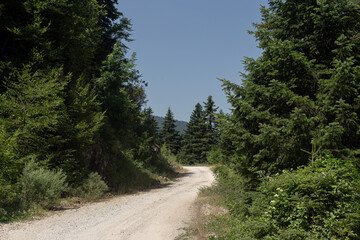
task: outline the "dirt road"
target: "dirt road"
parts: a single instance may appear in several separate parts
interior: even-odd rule
[[[19,240],[67,240],[71,239],[76,240],[117,240],[121,239],[132,240],[168,240],[173,239],[181,233],[184,223],[191,220],[192,212],[192,204],[196,198],[199,187],[210,185],[214,179],[211,171],[206,167],[185,167],[189,171],[182,174],[176,182],[165,184],[159,188],[136,194],[118,197],[112,199],[108,201],[89,204],[80,208],[62,211],[44,219],[23,223],[19,223],[0,225],[0,239]]]

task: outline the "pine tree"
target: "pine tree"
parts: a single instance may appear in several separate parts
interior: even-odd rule
[[[131,159],[134,155],[122,151],[132,152],[144,139],[139,136],[138,128],[142,122],[141,108],[145,101],[144,82],[140,80],[138,71],[134,69],[135,54],[130,60],[125,57],[123,42],[114,44],[118,41],[130,41],[130,22],[115,8],[116,0],[90,0],[78,1],[70,0],[48,1],[13,1],[5,0],[0,3],[0,91],[3,98],[10,97],[14,89],[27,86],[35,90],[34,83],[44,94],[43,100],[47,101],[46,96],[53,96],[53,89],[48,85],[66,83],[53,102],[63,105],[55,111],[46,110],[38,116],[49,114],[59,114],[49,119],[61,119],[61,125],[52,128],[51,136],[45,129],[37,132],[35,126],[20,149],[22,153],[14,156],[13,161],[23,162],[20,158],[36,154],[41,162],[46,158],[48,168],[63,168],[71,183],[79,184],[90,170],[104,172],[104,166],[112,167],[108,160],[118,158],[113,156],[105,156],[109,149],[116,149],[115,153]],[[9,126],[17,124],[17,117],[5,114],[0,116],[2,123],[6,122],[3,139],[10,139],[14,144],[20,139]],[[37,101],[29,101],[27,108],[37,108]],[[21,101],[14,96],[12,100],[6,99],[5,103]],[[22,70],[24,66],[32,65],[30,70]],[[17,75],[24,74],[24,80],[19,80]],[[15,145],[9,145],[6,149],[15,149]],[[24,82],[29,75],[33,81]],[[41,139],[49,139],[45,144]],[[58,76],[54,77],[58,68]],[[44,79],[48,77],[48,84]],[[13,82],[12,86],[6,82]],[[11,111],[15,113],[16,107]],[[45,118],[38,121],[42,122]]]
[[[360,48],[359,37],[360,16],[359,5],[347,0],[306,1],[289,0],[285,1],[269,0],[269,8],[262,7],[262,22],[255,25],[257,29],[254,34],[263,50],[262,56],[257,59],[246,58],[244,62],[247,73],[242,75],[244,79],[241,87],[224,79],[224,88],[233,107],[232,115],[228,120],[229,124],[222,126],[223,143],[230,143],[231,148],[223,146],[229,150],[232,148],[232,158],[237,164],[238,170],[245,174],[252,174],[257,171],[276,172],[285,168],[295,168],[308,162],[309,153],[314,154],[327,150],[338,156],[351,158],[358,155],[360,147],[359,122],[359,94],[360,90],[359,71]]]
[[[216,107],[215,103],[212,98],[212,96],[208,96],[207,101],[208,102],[204,102],[204,117],[206,129],[206,135],[205,133],[207,151],[210,151],[212,147],[216,145],[217,144],[219,135],[217,127],[216,116],[216,112],[218,108],[219,107]]]
[[[97,0],[98,4],[103,7],[102,13],[99,18],[98,25],[100,27],[101,35],[99,46],[96,53],[96,58],[95,58],[100,66],[102,61],[113,51],[114,46],[118,41],[123,49],[127,48],[123,41],[133,41],[130,37],[131,27],[131,23],[129,19],[123,16],[123,14],[117,9],[116,4],[118,4],[118,0]]]
[[[179,150],[179,133],[176,129],[175,121],[174,116],[170,108],[171,107],[169,107],[164,119],[163,123],[163,126],[160,132],[161,137],[163,142],[166,146],[169,152],[176,154]]]
[[[130,59],[127,58],[123,49],[118,42],[114,47],[114,49],[112,53],[108,55],[100,70],[100,77],[95,80],[95,87],[102,110],[106,112],[107,119],[110,121],[110,125],[115,129],[118,129],[122,134],[126,134],[135,120],[134,117],[139,111],[145,97],[143,87],[144,82],[140,80],[139,72],[135,68],[135,55]]]
[[[157,130],[157,123],[155,119],[151,108],[147,108],[140,112],[140,122],[136,130],[137,136],[137,146],[135,147],[135,151],[134,159],[142,164],[146,167],[152,167],[156,165],[158,160],[158,153],[160,150],[159,142],[159,138]]]
[[[207,145],[206,132],[207,134],[207,127],[205,123],[204,111],[200,103],[197,103],[190,117],[190,120],[184,133],[183,146],[182,152],[184,156],[186,162],[191,164],[198,163],[203,163],[206,161]]]
[[[19,178],[25,163],[32,159],[45,169],[62,169],[71,187],[80,186],[91,171],[100,173],[114,189],[120,185],[131,184],[139,180],[138,174],[147,175],[141,168],[146,167],[152,171],[168,168],[164,159],[160,158],[156,125],[149,109],[144,109],[146,83],[140,79],[140,74],[135,68],[135,53],[130,59],[125,56],[125,41],[130,41],[131,22],[116,9],[117,0],[25,0],[3,0],[0,4],[0,167],[0,221],[2,218],[4,204],[18,210],[17,202],[21,196],[17,194]]]
[[[7,142],[5,146],[4,152],[0,154],[4,154],[0,164],[3,178],[12,183],[16,183],[20,176],[25,162],[30,158],[33,158],[43,166],[48,166],[54,161],[67,158],[72,151],[68,149],[61,148],[63,142],[70,140],[68,139],[63,139],[61,135],[62,128],[68,119],[63,96],[64,87],[68,84],[69,78],[62,77],[62,69],[49,69],[46,71],[34,70],[31,65],[27,65],[22,69],[12,69],[12,75],[6,78],[7,93],[0,95],[0,118],[1,138]]]

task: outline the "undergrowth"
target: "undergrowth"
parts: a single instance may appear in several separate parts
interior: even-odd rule
[[[57,171],[47,169],[40,166],[32,160],[28,162],[25,166],[21,177],[16,184],[9,184],[0,180],[0,222],[9,222],[22,220],[41,215],[52,209],[61,209],[61,205],[62,199],[69,204],[90,201],[94,201],[112,193],[113,194],[131,193],[149,188],[160,183],[162,179],[166,179],[175,176],[175,163],[170,159],[170,156],[159,154],[153,161],[151,166],[146,166],[135,161],[119,161],[117,165],[113,167],[113,176],[112,188],[110,188],[105,180],[97,172],[91,172],[80,184],[68,186],[66,176],[61,169]]]
[[[262,177],[260,185],[253,190],[248,188],[248,181],[227,167],[217,167],[215,171],[218,183],[208,190],[214,195],[221,197],[223,203],[229,210],[229,214],[215,217],[207,226],[208,231],[214,233],[209,239],[289,239],[360,239],[360,193],[359,174],[352,164],[329,156],[325,158],[320,158],[309,165],[293,171],[284,171],[279,175]]]

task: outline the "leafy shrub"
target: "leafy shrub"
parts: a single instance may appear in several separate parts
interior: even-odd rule
[[[174,168],[176,168],[176,159],[175,155],[171,154],[173,155],[164,156],[163,154],[159,154],[159,155],[153,157],[153,166],[148,169],[152,170],[150,171],[161,175],[170,175],[174,174]]]
[[[81,187],[80,191],[80,196],[90,200],[94,200],[99,198],[103,196],[105,192],[107,192],[109,189],[106,183],[104,182],[99,174],[95,172],[91,172],[93,173],[90,173],[88,178],[84,181],[84,183]]]
[[[211,149],[212,150],[207,153],[207,160],[210,164],[214,164],[221,163],[222,159],[224,159],[224,157],[222,153],[221,154],[221,150],[220,147],[215,147]]]
[[[190,159],[185,153],[182,149],[176,156],[176,161],[181,164],[188,165],[191,163]]]
[[[23,204],[27,206],[31,205],[33,203],[41,204],[42,205],[46,205],[52,201],[60,198],[62,192],[64,192],[67,188],[66,177],[62,170],[57,171],[53,171],[39,167],[39,165],[32,160],[26,164],[23,170],[23,174],[20,180],[21,194]]]
[[[217,232],[219,239],[360,239],[360,189],[359,174],[352,164],[329,156],[325,158],[318,159],[310,165],[294,171],[285,171],[281,174],[273,176],[264,177],[259,187],[254,191],[246,188],[246,181],[232,170],[222,167],[214,169],[218,180],[215,190],[222,198],[232,214],[217,220],[212,226],[221,224],[226,221],[230,228],[224,232]]]
[[[349,163],[330,157],[319,159],[312,164],[292,172],[285,172],[278,176],[267,178],[260,187],[259,190],[263,195],[262,204],[267,202],[267,209],[264,211],[263,216],[272,220],[275,228],[279,230],[278,234],[289,234],[289,230],[294,231],[298,229],[312,233],[312,238],[323,238],[327,239],[334,238],[346,239],[344,238],[356,239],[360,238],[360,191],[359,176],[355,168]],[[259,202],[255,200],[254,205]]]
[[[213,187],[213,191],[215,191],[218,195],[222,196],[224,202],[231,214],[237,218],[241,219],[245,219],[248,215],[248,210],[251,197],[254,193],[249,190],[250,185],[248,180],[227,167],[223,166],[217,166],[213,169],[217,180],[217,184]]]
[[[12,185],[0,179],[0,222],[4,222],[9,221],[13,212],[19,210],[20,202],[20,198],[17,190],[17,186],[16,184],[12,184]]]

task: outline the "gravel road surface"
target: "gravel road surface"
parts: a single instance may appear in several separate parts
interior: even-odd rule
[[[6,240],[118,240],[122,239],[131,240],[169,240],[173,239],[182,233],[185,223],[191,221],[193,203],[197,196],[198,188],[210,185],[214,179],[213,175],[208,167],[185,167],[188,172],[181,174],[178,181],[165,184],[158,188],[135,194],[117,197],[107,201],[88,204],[77,209],[72,209],[58,212],[48,217],[33,221],[0,225],[0,240]]]

